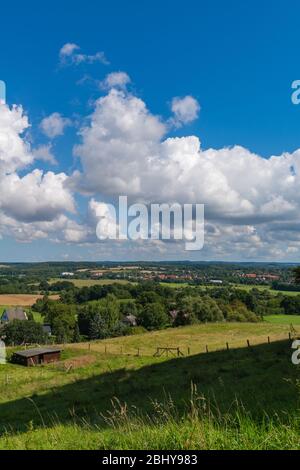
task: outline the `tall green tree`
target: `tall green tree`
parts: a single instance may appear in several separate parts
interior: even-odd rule
[[[296,266],[298,267],[294,268],[293,273],[294,280],[295,284],[300,285],[300,266]]]
[[[45,333],[41,324],[30,320],[26,321],[17,320],[13,320],[13,321],[5,325],[1,333],[5,337],[5,341],[7,345],[19,345],[25,343],[35,343],[42,344],[46,342],[47,338]]]
[[[139,315],[138,320],[140,325],[149,330],[161,329],[167,326],[169,322],[169,319],[166,313],[165,309],[163,305],[159,303],[149,303],[144,306]]]

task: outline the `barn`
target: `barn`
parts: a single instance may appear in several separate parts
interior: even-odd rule
[[[26,366],[34,366],[40,364],[45,364],[59,361],[61,356],[61,349],[57,348],[36,348],[32,349],[17,351],[13,354],[12,358],[12,362],[18,364]]]

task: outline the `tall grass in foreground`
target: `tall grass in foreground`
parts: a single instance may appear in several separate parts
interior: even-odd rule
[[[0,449],[96,449],[100,450],[127,449],[182,450],[197,449],[201,450],[216,449],[300,449],[300,421],[299,406],[295,411],[293,415],[277,414],[270,416],[266,414],[258,419],[250,413],[236,400],[226,412],[221,412],[217,405],[202,396],[198,395],[196,387],[192,384],[190,401],[186,405],[186,410],[183,414],[179,412],[171,397],[167,396],[163,402],[153,401],[150,413],[145,414],[134,407],[129,407],[114,397],[111,409],[94,420],[78,418],[73,414],[72,421],[64,425],[54,418],[51,426],[44,424],[42,415],[39,429],[29,422],[27,433],[15,433],[11,430],[7,430],[0,439]]]

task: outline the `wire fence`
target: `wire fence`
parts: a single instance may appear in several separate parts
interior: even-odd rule
[[[245,339],[232,340],[221,343],[220,341],[197,344],[190,345],[186,344],[172,345],[148,345],[135,347],[124,344],[121,345],[116,343],[104,341],[99,341],[84,343],[63,345],[63,348],[71,348],[83,350],[89,352],[100,353],[104,355],[119,356],[152,357],[156,358],[167,357],[182,357],[204,353],[208,353],[220,351],[230,351],[241,348],[251,348],[259,345],[275,343],[279,341],[287,340],[292,341],[300,335],[295,331],[273,337],[269,336],[250,337]]]

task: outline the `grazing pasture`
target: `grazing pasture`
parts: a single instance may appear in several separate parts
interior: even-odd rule
[[[264,317],[264,319],[266,322],[274,324],[291,325],[295,326],[299,325],[300,327],[300,315],[269,315]]]
[[[119,337],[96,341],[90,343],[80,343],[76,345],[77,348],[85,350],[90,347],[92,351],[97,351],[102,353],[121,354],[139,354],[145,356],[152,356],[158,347],[167,348],[175,348],[179,347],[184,354],[200,354],[206,351],[206,345],[209,351],[215,351],[225,349],[228,342],[229,348],[237,348],[246,346],[249,339],[250,345],[254,345],[266,343],[269,337],[272,342],[287,339],[290,331],[290,324],[273,324],[265,322],[260,323],[211,323],[194,325],[167,329],[160,331],[155,331],[137,335]],[[67,347],[74,347],[71,344]],[[298,329],[300,335],[300,326]]]
[[[217,324],[197,325],[111,340],[65,345],[61,362],[29,368],[9,363],[0,366],[0,449],[196,449],[300,449],[299,406],[299,368],[291,363],[291,343],[288,339],[289,326],[264,322],[260,324]],[[154,347],[175,345],[180,346],[185,355],[179,358],[153,357]],[[103,353],[105,345],[115,349]],[[227,340],[231,346],[229,352],[224,346]],[[208,352],[203,351],[204,344],[208,344]],[[191,346],[190,355],[187,355],[187,345]],[[267,336],[271,337],[271,343],[267,344]],[[136,351],[137,346],[141,348],[140,355]],[[245,344],[250,339],[250,348]],[[9,349],[8,355],[12,354],[13,349]]]

